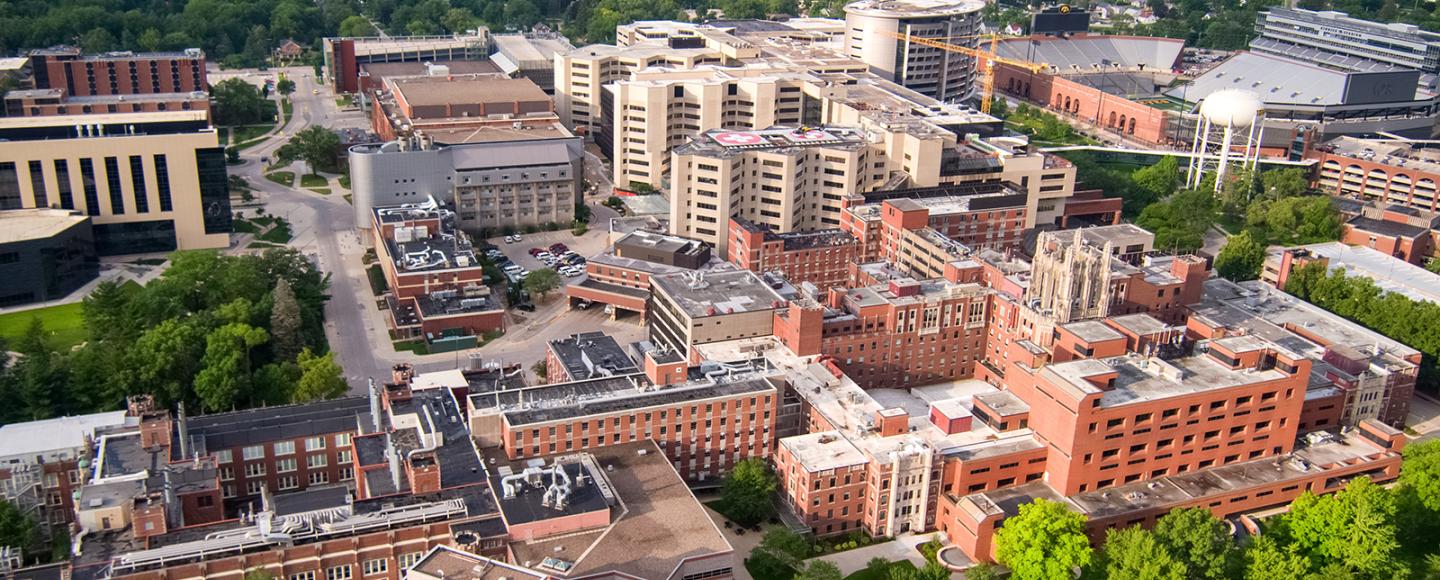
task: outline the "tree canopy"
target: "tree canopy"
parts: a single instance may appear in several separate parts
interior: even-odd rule
[[[763,459],[751,458],[737,463],[726,476],[723,482],[721,496],[726,507],[724,512],[742,526],[750,526],[762,521],[773,513],[772,497],[777,487],[776,477]]]
[[[45,340],[44,327],[37,323],[12,347],[26,355],[18,363],[0,371],[0,394],[18,402],[0,409],[0,423],[118,409],[127,395],[149,393],[170,409],[183,402],[190,408],[216,411],[248,406],[333,397],[343,393],[343,379],[328,352],[322,320],[329,280],[305,256],[292,249],[273,249],[259,255],[227,256],[211,250],[173,253],[169,270],[146,285],[103,283],[84,301],[83,311],[89,340],[75,349],[57,353]]]
[[[1006,520],[1004,527],[997,531],[994,538],[997,561],[1011,569],[1014,580],[1044,580],[1070,577],[1073,569],[1086,567],[1094,554],[1085,533],[1086,516],[1069,510],[1064,504],[1038,499],[1032,503],[1021,505],[1018,514]]]
[[[1103,563],[1104,572],[1107,578],[1139,580],[1182,580],[1187,578],[1187,568],[1174,558],[1156,539],[1151,531],[1134,526],[1122,529],[1112,529],[1107,532],[1104,548],[1098,560]]]
[[[1265,258],[1265,247],[1255,240],[1250,231],[1246,230],[1236,235],[1230,236],[1229,240],[1216,257],[1214,265],[1217,274],[1222,277],[1234,281],[1246,281],[1258,278]]]
[[[1157,542],[1186,569],[1188,577],[1197,579],[1220,580],[1228,577],[1229,567],[1234,556],[1234,547],[1226,525],[1205,508],[1185,508],[1174,510],[1159,519],[1154,529]]]
[[[231,78],[211,86],[211,97],[214,107],[215,124],[226,126],[257,124],[270,121],[274,111],[274,105],[262,95],[260,88],[239,78]]]
[[[1135,223],[1155,234],[1155,245],[1157,249],[1180,252],[1193,252],[1203,246],[1205,233],[1214,223],[1219,203],[1210,191],[1196,189],[1181,191],[1144,208]]]

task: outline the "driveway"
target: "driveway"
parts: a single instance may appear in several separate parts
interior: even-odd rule
[[[1417,392],[1411,399],[1409,413],[1406,422],[1406,426],[1422,435],[1433,435],[1440,431],[1440,402],[1426,395]]]

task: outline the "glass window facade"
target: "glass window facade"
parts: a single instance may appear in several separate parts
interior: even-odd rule
[[[177,242],[175,226],[173,220],[155,220],[151,221],[94,225],[95,244],[97,253],[102,256],[141,253],[170,252],[177,249]]]
[[[123,215],[125,212],[122,183],[119,173],[118,159],[115,157],[105,157],[104,160],[107,184],[107,188],[111,209],[112,215]]]
[[[204,214],[204,230],[206,234],[232,233],[233,229],[227,174],[223,148],[216,147],[196,150],[196,159],[201,201]]]
[[[138,213],[149,213],[148,198],[143,163],[143,157],[138,155],[129,156],[129,165],[135,208]]]
[[[162,154],[154,155],[154,161],[157,185],[157,189],[161,212],[167,212],[173,211],[170,183],[168,171],[168,164],[166,156]]]
[[[0,210],[18,209],[22,208],[19,177],[15,162],[0,162]]]
[[[60,199],[60,204],[63,209],[71,210],[75,209],[68,166],[68,161],[64,159],[56,159],[54,163],[57,185],[57,189]]]
[[[32,189],[35,202],[35,207],[49,207],[48,195],[46,188],[42,162],[37,160],[31,160],[28,165]]]
[[[86,208],[87,215],[96,216],[100,215],[100,208],[98,194],[98,189],[95,176],[93,160],[86,158],[79,160],[82,181],[82,185],[85,198]]]

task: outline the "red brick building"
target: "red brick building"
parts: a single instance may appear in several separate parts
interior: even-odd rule
[[[204,53],[198,49],[189,49],[182,52],[149,53],[116,52],[97,55],[84,55],[77,49],[62,49],[31,52],[30,59],[34,89],[61,89],[67,97],[175,93],[208,92]]]
[[[169,93],[126,95],[111,95],[84,97],[69,97],[60,89],[12,90],[4,96],[5,117],[24,117],[178,111],[210,111],[209,95],[202,93]]]
[[[783,233],[775,233],[765,226],[741,218],[731,217],[729,225],[730,243],[727,247],[727,260],[744,269],[760,272],[776,272],[784,275],[789,282],[796,284],[808,282],[822,288],[849,285],[849,263],[859,261],[859,243],[853,236],[840,229],[817,230]]]
[[[385,297],[388,304],[388,322],[391,330],[404,337],[417,337],[478,336],[504,327],[505,321],[502,300],[485,283],[483,269],[466,235],[455,226],[455,213],[441,209],[394,208],[375,208],[370,238],[389,289]]]

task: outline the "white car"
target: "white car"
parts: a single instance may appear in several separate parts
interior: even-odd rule
[[[505,237],[505,243],[517,243],[521,241],[521,235],[512,235]]]
[[[571,267],[565,267],[561,268],[559,272],[563,275],[567,277],[576,277],[581,274],[581,270],[577,268]]]

